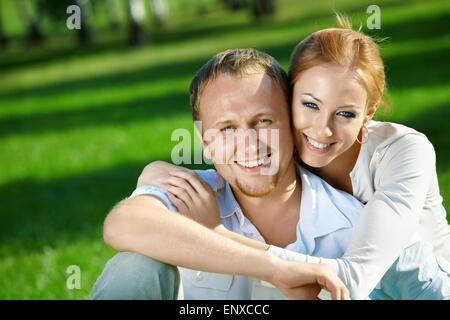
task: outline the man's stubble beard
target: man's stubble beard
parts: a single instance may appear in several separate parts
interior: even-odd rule
[[[238,177],[235,180],[235,184],[241,192],[247,196],[254,197],[261,197],[265,196],[270,193],[274,190],[278,181],[278,174],[276,174],[269,183],[262,187],[260,186],[250,185],[243,183],[240,182]]]

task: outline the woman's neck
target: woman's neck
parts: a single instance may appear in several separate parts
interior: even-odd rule
[[[316,174],[329,183],[333,187],[344,191],[348,193],[353,194],[353,190],[351,181],[350,174],[354,167],[357,161],[361,148],[361,143],[355,142],[349,149],[326,166],[318,168],[310,168],[311,171]]]

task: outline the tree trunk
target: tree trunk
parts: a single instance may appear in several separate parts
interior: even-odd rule
[[[80,7],[81,13],[81,24],[80,22],[81,27],[78,33],[78,38],[80,43],[84,44],[88,44],[92,42],[92,34],[90,26],[89,21],[91,14],[91,8],[90,1],[88,0],[76,0],[76,4]]]
[[[128,0],[127,2],[128,6],[128,10],[130,27],[130,36],[129,41],[131,45],[143,45],[146,41],[146,36],[145,31],[143,25],[145,18],[145,8],[144,4],[142,0]]]
[[[106,10],[108,17],[111,29],[116,30],[118,30],[120,26],[119,19],[119,10],[117,0],[105,0]]]
[[[33,8],[31,6],[30,2],[26,0],[16,0],[17,7],[20,15],[22,19],[26,24],[28,29],[27,33],[27,39],[32,43],[38,43],[43,42],[44,38],[40,29],[38,21],[36,12],[33,12]]]
[[[150,7],[153,13],[154,20],[156,25],[160,26],[164,24],[168,18],[169,14],[169,8],[167,2],[167,0],[150,0]]]
[[[261,17],[270,15],[274,14],[275,10],[275,0],[253,0],[252,3],[252,12],[255,18],[261,18]]]

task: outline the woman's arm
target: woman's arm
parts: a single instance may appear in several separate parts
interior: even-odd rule
[[[430,142],[423,135],[409,134],[400,138],[388,146],[384,154],[374,155],[380,157],[377,162],[373,184],[376,191],[363,209],[353,231],[350,243],[343,257],[339,262],[341,269],[338,273],[351,292],[353,298],[363,298],[370,293],[388,269],[400,255],[402,251],[412,240],[413,236],[418,230],[419,220],[435,170],[435,152]]]
[[[375,287],[389,268],[400,255],[406,246],[411,242],[414,235],[418,230],[419,217],[423,209],[427,193],[431,182],[435,175],[435,154],[432,144],[423,136],[409,134],[392,143],[377,163],[374,185],[376,191],[361,212],[358,220],[354,227],[351,240],[345,254],[340,259],[329,259],[309,256],[271,246],[269,252],[279,257],[290,260],[313,263],[324,263],[329,264],[348,288],[352,299],[365,299]]]

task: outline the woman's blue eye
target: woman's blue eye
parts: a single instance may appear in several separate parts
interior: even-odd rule
[[[302,102],[303,105],[309,108],[314,109],[318,109],[317,105],[315,103],[307,102]]]
[[[354,118],[356,117],[354,113],[345,111],[341,111],[343,112],[339,112],[338,115],[340,115],[346,118]]]

